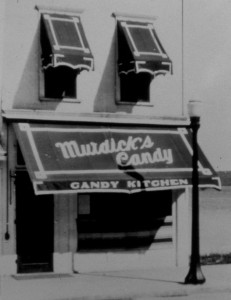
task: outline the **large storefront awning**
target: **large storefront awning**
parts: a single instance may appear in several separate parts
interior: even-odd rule
[[[81,125],[25,123],[14,123],[15,130],[36,194],[46,194],[104,192],[116,192],[135,193],[133,192],[184,188],[192,184],[192,157],[191,134],[189,130],[185,128],[168,127],[155,129],[151,128],[116,125],[105,126],[97,125]],[[198,167],[200,179],[200,187],[210,187],[220,189],[220,179],[200,149]]]

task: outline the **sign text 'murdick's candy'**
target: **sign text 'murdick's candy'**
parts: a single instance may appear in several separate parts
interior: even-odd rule
[[[91,141],[87,143],[79,143],[75,140],[66,141],[62,142],[58,142],[54,145],[61,150],[62,156],[66,160],[79,158],[90,157],[95,157],[99,158],[101,155],[110,154],[114,154],[117,165],[122,166],[137,166],[148,165],[162,162],[168,164],[168,165],[173,163],[173,158],[172,149],[164,149],[160,147],[156,147],[154,142],[149,135],[143,136],[134,136],[130,135],[124,139],[119,139],[111,138],[105,139],[101,142]]]

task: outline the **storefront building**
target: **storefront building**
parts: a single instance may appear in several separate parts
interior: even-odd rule
[[[185,112],[186,103],[183,98],[182,11],[182,2],[178,0],[134,1],[96,1],[60,1],[53,7],[54,1],[10,1],[5,2],[3,13],[4,23],[2,58],[2,84],[1,93],[2,103],[1,126],[1,215],[0,219],[1,233],[1,269],[4,274],[47,272],[60,273],[145,267],[184,265],[188,263],[190,244],[190,200],[192,180],[192,151],[190,125]],[[205,155],[200,151],[199,173],[201,187],[220,188],[220,181]]]

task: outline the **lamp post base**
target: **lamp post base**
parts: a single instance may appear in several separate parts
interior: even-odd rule
[[[202,272],[200,265],[195,265],[197,266],[191,266],[189,271],[185,279],[185,284],[201,284],[205,283],[206,280]]]

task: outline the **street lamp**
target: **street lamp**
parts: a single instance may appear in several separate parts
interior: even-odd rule
[[[185,284],[202,284],[205,282],[205,278],[202,272],[200,262],[200,252],[199,247],[200,249],[199,236],[199,189],[198,184],[199,186],[198,162],[198,152],[197,133],[200,126],[200,118],[202,105],[201,101],[195,100],[190,100],[188,104],[188,112],[190,117],[192,133],[192,145],[193,149],[192,164],[192,169],[193,167],[192,174],[192,234],[191,249],[190,268],[188,273],[185,279]]]

